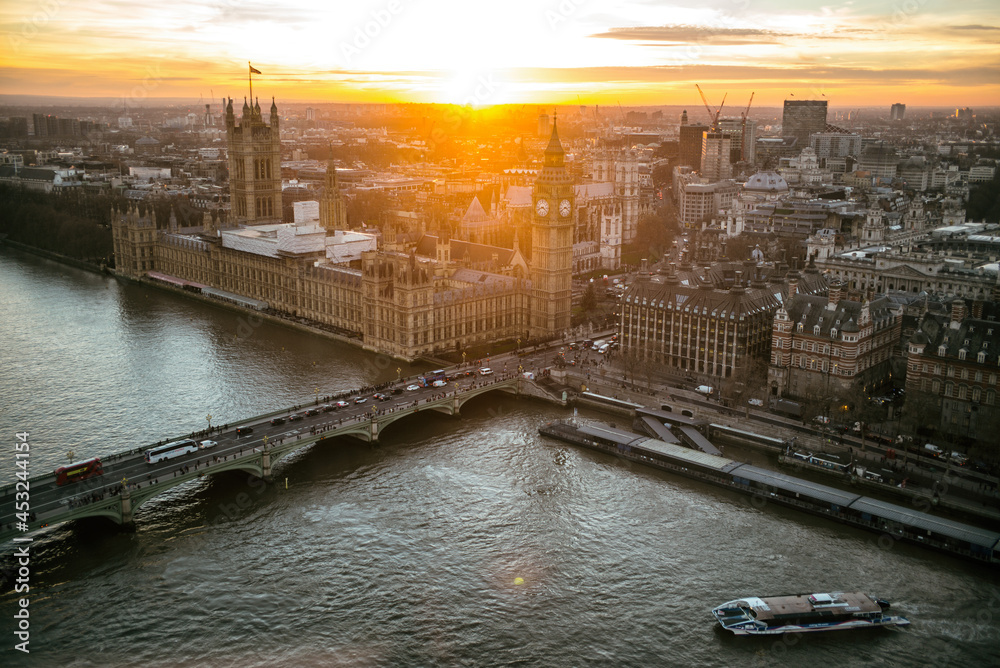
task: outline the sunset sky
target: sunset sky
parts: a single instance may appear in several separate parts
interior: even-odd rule
[[[255,93],[267,98],[353,102],[562,103],[642,105],[700,103],[693,83],[699,83],[714,103],[727,91],[732,106],[742,106],[755,90],[755,105],[775,105],[789,97],[808,99],[826,97],[833,106],[908,105],[976,106],[1000,104],[1000,14],[996,0],[851,0],[826,4],[812,0],[508,0],[496,4],[461,0],[388,0],[263,2],[234,0],[87,0],[0,4],[4,44],[0,57],[0,94],[125,97],[136,103],[155,97],[244,97],[248,59],[264,74],[255,77]]]

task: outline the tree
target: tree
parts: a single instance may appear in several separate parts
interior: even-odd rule
[[[642,254],[650,260],[657,259],[670,249],[673,238],[672,234],[668,231],[665,218],[654,214],[645,214],[639,217],[635,243],[631,245],[628,252]]]
[[[633,346],[621,348],[621,354],[624,371],[625,381],[631,379],[634,383],[636,372],[644,362],[641,353]]]
[[[940,421],[940,408],[938,404],[938,398],[930,392],[915,390],[907,393],[902,409],[899,427],[899,431],[918,436],[930,437],[937,432]]]
[[[589,312],[596,308],[597,304],[597,297],[593,282],[590,282],[582,298],[581,305],[584,312]]]
[[[762,357],[745,357],[729,377],[724,380],[720,389],[721,396],[733,407],[743,407],[748,418],[749,414],[749,399],[761,399],[766,392],[768,364]]]

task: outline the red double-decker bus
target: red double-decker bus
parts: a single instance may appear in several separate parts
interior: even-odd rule
[[[57,468],[54,472],[56,476],[56,484],[60,486],[103,474],[103,470],[101,460],[97,457],[86,460],[79,461],[62,467]]]

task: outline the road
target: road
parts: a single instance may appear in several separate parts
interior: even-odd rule
[[[417,377],[407,378],[380,388],[354,392],[330,398],[329,404],[317,401],[239,423],[170,438],[160,442],[101,457],[103,475],[58,486],[54,472],[32,478],[29,482],[30,513],[41,516],[50,511],[77,504],[86,504],[117,493],[126,485],[131,489],[141,488],[184,471],[196,470],[213,460],[239,456],[264,447],[265,439],[271,443],[351,422],[369,419],[373,412],[384,413],[408,407],[458,390],[505,378],[504,367],[512,364],[511,373],[516,369],[516,354],[493,357],[491,363],[500,365],[493,374],[484,376],[472,365],[447,370],[452,380],[442,387],[417,387],[411,391],[405,388],[417,385]],[[150,464],[145,461],[145,451],[158,445],[190,437],[199,443],[206,440],[214,441],[217,445]],[[7,528],[15,523],[15,484],[0,489],[0,526]],[[374,396],[377,391],[388,396],[385,401]],[[337,400],[345,401],[347,406],[337,407]],[[273,425],[276,418],[284,421]]]

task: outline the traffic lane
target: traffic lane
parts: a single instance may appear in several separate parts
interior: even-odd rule
[[[123,479],[139,484],[146,480],[157,479],[194,463],[200,467],[202,460],[211,461],[216,457],[222,458],[263,444],[263,437],[267,436],[269,440],[302,434],[316,426],[329,426],[349,420],[357,420],[370,415],[372,406],[377,406],[382,410],[389,408],[404,408],[438,395],[452,393],[460,388],[454,383],[440,388],[428,387],[395,396],[395,400],[386,402],[369,400],[361,404],[351,402],[350,406],[305,417],[301,420],[272,425],[269,420],[241,425],[253,429],[253,433],[237,437],[237,428],[208,437],[192,439],[199,443],[203,440],[214,440],[217,446],[148,465],[142,453],[129,454],[123,458],[119,455],[113,455],[103,461],[104,475],[62,486],[56,485],[54,475],[41,485],[37,481],[31,491],[35,507],[57,504],[62,500],[96,492],[105,492],[120,485]],[[288,416],[302,413],[305,409],[296,409],[281,416],[287,421]],[[294,425],[296,429],[289,429],[288,425]]]

